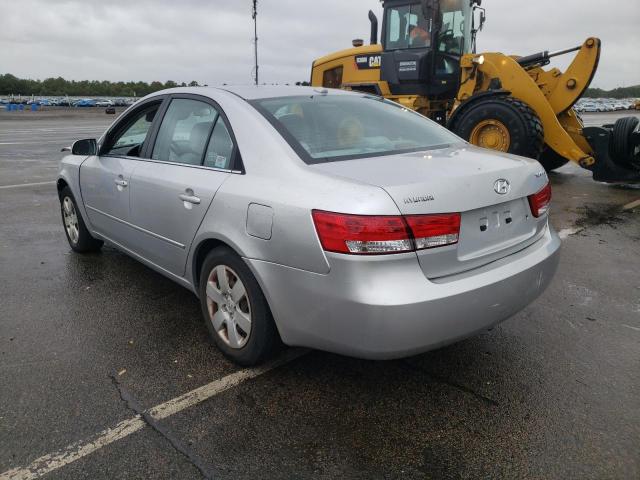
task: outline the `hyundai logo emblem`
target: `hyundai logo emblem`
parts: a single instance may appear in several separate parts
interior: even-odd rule
[[[510,183],[508,180],[504,179],[499,179],[495,181],[494,186],[494,190],[497,194],[504,195],[510,192]]]

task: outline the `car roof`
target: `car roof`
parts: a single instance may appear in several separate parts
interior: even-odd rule
[[[282,85],[226,85],[218,87],[180,87],[162,90],[155,92],[154,95],[170,93],[187,93],[208,96],[215,96],[215,92],[226,91],[238,96],[246,100],[293,96],[299,96],[312,95],[320,93],[335,95],[351,94],[345,90],[333,89],[328,89],[321,87],[317,87]]]

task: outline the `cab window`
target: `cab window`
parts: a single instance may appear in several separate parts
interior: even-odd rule
[[[465,21],[465,12],[463,4],[463,0],[450,0],[442,3],[441,18],[441,26],[438,38],[437,51],[454,55],[463,55],[465,46],[464,43]]]
[[[139,157],[141,153],[142,147],[146,139],[160,105],[160,102],[148,106],[140,111],[134,113],[124,120],[121,126],[117,127],[113,136],[107,138],[102,154],[109,155]]]
[[[388,8],[386,9],[386,29],[385,48],[388,50],[412,48],[426,48],[431,46],[431,20],[425,18],[420,4],[414,4]]]

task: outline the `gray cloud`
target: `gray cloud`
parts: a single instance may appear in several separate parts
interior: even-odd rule
[[[2,27],[0,31],[0,71],[30,78],[61,76],[71,79],[188,81],[193,80],[213,85],[224,83],[250,83],[253,65],[252,24],[250,14],[250,0],[173,0],[22,0],[18,1],[0,0]],[[608,2],[577,0],[540,0],[534,1],[484,0],[489,19],[478,41],[479,51],[501,51],[505,53],[525,55],[542,50],[555,50],[579,44],[591,34],[603,39],[603,50],[599,70],[592,85],[607,88],[640,83],[640,59],[636,53],[640,41],[640,1],[634,0]],[[258,26],[261,81],[282,83],[308,79],[312,60],[329,52],[349,47],[353,38],[368,38],[369,28],[366,12],[372,8],[381,18],[381,8],[378,0],[327,0],[323,1],[259,0]],[[567,64],[567,57],[557,63],[561,68]]]

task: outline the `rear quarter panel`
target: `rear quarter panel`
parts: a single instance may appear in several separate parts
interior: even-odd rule
[[[218,191],[193,243],[187,268],[193,268],[193,256],[202,242],[211,238],[220,240],[228,244],[240,255],[246,258],[261,260],[322,274],[328,272],[330,268],[318,239],[311,215],[313,209],[350,213],[398,215],[398,208],[385,191],[378,187],[316,171],[304,163],[270,124],[248,103],[231,94],[227,94],[215,99],[225,111],[235,135],[243,161],[245,173],[231,175]],[[269,241],[247,234],[247,210],[252,202],[272,208],[273,216],[272,234]],[[193,279],[193,271],[187,274]]]

